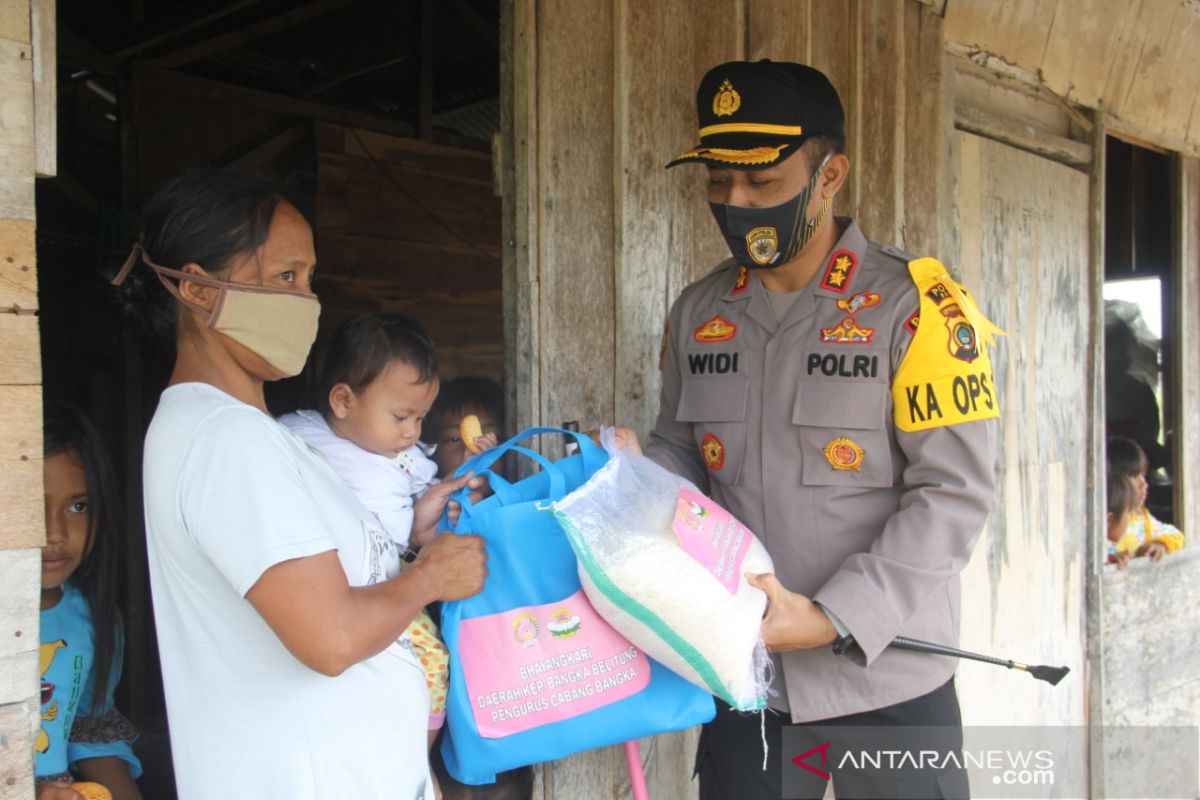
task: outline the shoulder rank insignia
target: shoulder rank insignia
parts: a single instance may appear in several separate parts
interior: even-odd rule
[[[736,337],[737,326],[731,322],[718,315],[704,323],[695,329],[693,337],[696,342],[705,343],[715,343],[728,341]]]
[[[824,448],[824,456],[835,471],[860,471],[865,453],[864,449],[850,438],[844,437],[839,437],[830,441]]]
[[[858,265],[857,257],[853,252],[846,250],[838,250],[832,254],[820,283],[820,288],[844,294]]]
[[[996,336],[1005,334],[985,316],[965,289],[952,279],[943,265],[932,257],[909,261],[909,271],[918,292],[920,308],[903,323],[914,336],[893,378],[892,387],[894,423],[902,431],[911,432],[1000,417],[1000,413],[989,353]]]
[[[749,270],[746,266],[741,266],[732,289],[729,296],[736,296],[745,292],[749,287]]]
[[[740,108],[741,100],[739,93],[735,89],[727,78],[720,86],[713,100],[713,114],[718,117],[732,115]]]
[[[718,471],[723,468],[725,459],[725,449],[723,444],[719,438],[714,434],[710,432],[705,435],[702,439],[700,447],[704,461],[708,469],[712,471]]]

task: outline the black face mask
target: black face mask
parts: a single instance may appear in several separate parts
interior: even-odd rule
[[[772,269],[790,260],[804,247],[828,210],[830,203],[829,197],[824,199],[819,210],[812,219],[804,220],[804,213],[814,192],[823,167],[828,160],[828,155],[820,164],[799,194],[779,205],[765,208],[752,208],[710,203],[710,208],[737,264],[753,269],[759,268]]]

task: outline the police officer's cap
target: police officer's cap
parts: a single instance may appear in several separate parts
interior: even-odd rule
[[[724,168],[743,169],[762,169],[779,163],[797,151],[805,141],[814,136],[843,133],[844,111],[838,94],[826,76],[818,70],[803,64],[763,60],[758,62],[733,61],[713,67],[702,79],[697,94],[700,144],[671,161],[667,166],[697,162]]]

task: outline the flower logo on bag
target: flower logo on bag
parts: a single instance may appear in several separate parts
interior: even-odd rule
[[[516,617],[513,622],[513,633],[515,640],[524,647],[532,647],[536,645],[538,641],[539,629],[536,618],[532,614],[524,613]]]
[[[559,638],[568,638],[575,635],[579,631],[581,624],[581,619],[567,608],[563,607],[555,610],[552,616],[552,621],[546,626],[553,636]]]

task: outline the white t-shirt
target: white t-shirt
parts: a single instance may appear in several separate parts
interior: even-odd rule
[[[419,443],[391,458],[368,451],[333,432],[321,414],[313,410],[303,410],[280,417],[279,421],[324,456],[336,472],[368,509],[376,513],[386,529],[402,548],[408,545],[414,518],[413,498],[423,493],[435,480],[437,464],[427,457]]]
[[[181,800],[385,798],[432,798],[426,755],[428,700],[424,676],[406,635],[380,653],[331,678],[312,670],[294,658],[244,596],[271,565],[336,549],[350,585],[369,585],[399,573],[399,548],[318,456],[271,417],[207,384],[187,382],[164,391],[145,440],[144,479],[149,562],[176,778]]]

